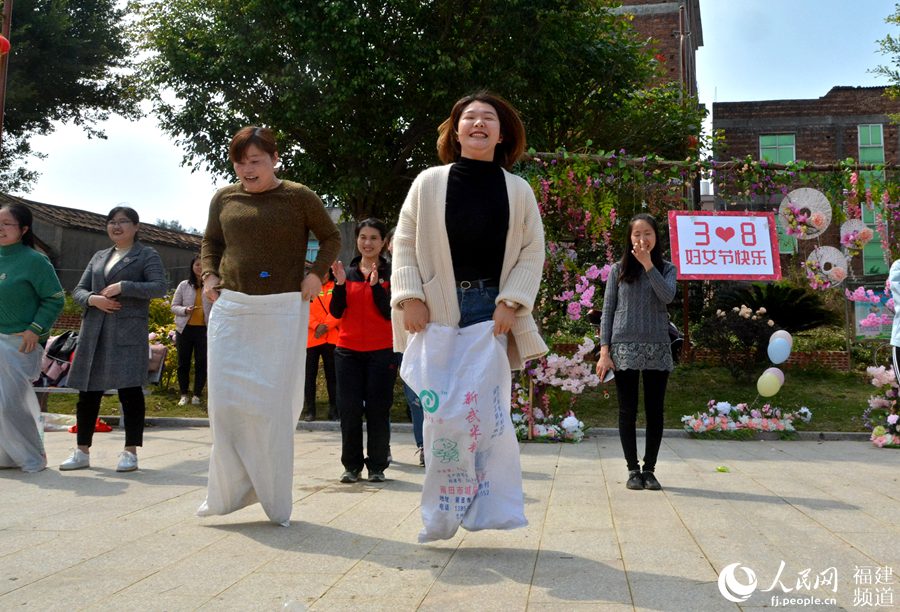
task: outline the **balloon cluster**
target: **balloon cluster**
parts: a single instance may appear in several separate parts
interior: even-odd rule
[[[776,365],[785,362],[791,353],[793,339],[790,333],[781,329],[773,333],[770,338],[767,353],[771,362]],[[784,382],[784,374],[778,367],[770,367],[764,371],[757,381],[757,389],[760,396],[765,397],[771,397],[778,393]]]

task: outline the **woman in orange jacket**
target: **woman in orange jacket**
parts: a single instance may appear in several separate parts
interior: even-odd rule
[[[315,401],[316,397],[316,384],[318,373],[318,363],[321,355],[325,376],[329,405],[328,420],[339,420],[336,402],[334,351],[339,332],[340,319],[333,317],[329,311],[334,282],[330,269],[320,292],[310,305],[306,359],[306,373],[305,396],[303,413],[305,421],[314,421],[316,417]]]

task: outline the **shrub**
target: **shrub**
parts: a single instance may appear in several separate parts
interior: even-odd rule
[[[736,380],[746,380],[758,371],[756,366],[767,360],[767,348],[770,336],[776,328],[773,321],[768,318],[765,308],[760,308],[754,311],[744,304],[726,311],[719,309],[714,315],[706,317],[701,323],[695,334],[694,340],[697,345],[710,350],[716,355],[720,364],[727,368]]]
[[[716,299],[719,308],[726,310],[739,305],[745,305],[754,311],[764,307],[766,313],[778,327],[792,333],[813,329],[826,325],[836,325],[842,322],[837,313],[827,307],[819,294],[806,289],[782,283],[755,283],[750,285],[733,285],[718,292]]]

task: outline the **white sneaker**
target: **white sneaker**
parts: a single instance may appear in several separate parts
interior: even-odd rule
[[[188,404],[189,398],[187,395],[182,395],[177,405],[180,406],[184,406]]]
[[[126,450],[123,450],[119,456],[119,461],[116,470],[118,472],[128,472],[138,470],[138,463],[136,454]]]
[[[90,457],[89,453],[85,453],[76,448],[70,457],[61,464],[60,463],[59,470],[64,471],[82,469],[90,467]]]
[[[197,396],[193,396],[191,400],[191,404],[194,405],[200,405],[201,403],[201,398]]]

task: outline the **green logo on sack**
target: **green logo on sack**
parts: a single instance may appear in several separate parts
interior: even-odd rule
[[[445,438],[441,438],[434,441],[432,447],[432,455],[438,459],[441,463],[458,462],[459,460],[459,452],[457,442]]]
[[[439,407],[439,403],[438,394],[432,390],[425,390],[420,393],[419,397],[423,410],[433,414]]]

